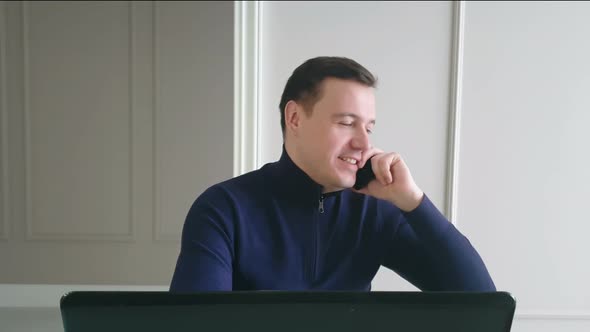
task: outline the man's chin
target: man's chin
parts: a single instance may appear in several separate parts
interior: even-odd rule
[[[334,183],[329,186],[324,187],[324,193],[339,191],[346,189],[352,188],[354,184],[354,182],[346,181],[339,181]]]
[[[355,180],[356,179],[352,179],[348,178],[349,179],[341,179],[339,185],[339,187],[342,189],[340,190],[352,188],[354,186]]]

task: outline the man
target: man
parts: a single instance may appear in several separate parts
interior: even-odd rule
[[[389,267],[421,290],[442,291],[495,291],[495,286],[481,258],[469,242],[437,209],[415,183],[401,156],[395,152],[386,153],[370,145],[370,134],[375,122],[374,76],[354,60],[338,57],[317,57],[307,61],[297,68],[287,82],[279,105],[284,139],[283,152],[279,161],[265,165],[260,169],[210,187],[195,202],[189,212],[183,229],[181,249],[170,290],[176,292],[249,290],[370,290],[371,282],[380,266]],[[376,178],[361,190],[350,189],[355,183],[357,171],[367,162],[371,162]]]

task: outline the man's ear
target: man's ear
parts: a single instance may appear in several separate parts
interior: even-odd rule
[[[285,105],[284,114],[285,112],[285,121],[286,131],[290,131],[296,136],[298,135],[301,122],[302,112],[303,110],[295,101],[291,100]]]

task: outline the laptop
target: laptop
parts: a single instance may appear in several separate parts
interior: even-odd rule
[[[230,292],[212,292],[183,294],[166,292],[110,291],[75,291],[62,296],[60,307],[65,332],[128,332],[132,331],[151,332],[238,332],[245,331],[268,332],[331,332],[409,331],[420,332],[446,331],[459,332],[510,332],[516,303],[511,294],[504,292],[474,293],[468,292],[332,292],[314,291],[296,292],[274,291]]]

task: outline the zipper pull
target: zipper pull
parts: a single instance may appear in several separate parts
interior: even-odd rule
[[[324,197],[325,196],[321,195],[319,201],[319,205],[318,209],[319,213],[324,213]]]

